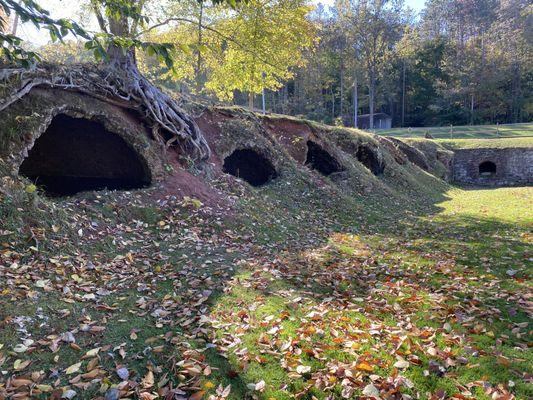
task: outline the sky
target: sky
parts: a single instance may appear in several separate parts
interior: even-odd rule
[[[78,1],[66,0],[41,0],[37,2],[44,8],[50,11],[53,18],[72,18],[78,12],[80,5]],[[46,44],[51,40],[47,30],[38,30],[30,23],[20,24],[17,34],[24,39],[38,46]],[[417,12],[420,12],[424,6],[426,0],[405,0],[405,4]],[[325,5],[331,5],[334,0],[311,0],[315,3],[321,3]]]

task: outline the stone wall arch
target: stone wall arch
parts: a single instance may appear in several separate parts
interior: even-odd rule
[[[454,181],[461,184],[480,186],[512,186],[529,185],[533,184],[533,149],[530,147],[489,147],[483,148],[454,149],[453,172]]]
[[[483,177],[491,177],[496,176],[498,168],[497,169],[497,165],[494,161],[488,160],[486,160],[479,163],[478,168],[479,175]]]

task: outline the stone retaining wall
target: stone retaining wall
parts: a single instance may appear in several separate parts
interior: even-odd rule
[[[483,186],[516,186],[533,184],[533,148],[479,148],[477,149],[463,149],[454,151],[453,166],[453,173],[454,181],[459,183]],[[480,173],[480,165],[486,162],[493,163],[495,167],[495,173],[488,172]]]

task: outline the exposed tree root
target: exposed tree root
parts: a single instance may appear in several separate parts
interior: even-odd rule
[[[196,160],[200,161],[208,159],[210,154],[210,149],[198,126],[177,103],[177,101],[157,88],[139,72],[134,62],[113,63],[97,66],[92,64],[69,66],[40,65],[32,69],[0,68],[0,113],[38,87],[45,87],[76,91],[114,105],[139,111],[150,123],[155,140],[164,141],[167,146],[178,145],[181,150]]]

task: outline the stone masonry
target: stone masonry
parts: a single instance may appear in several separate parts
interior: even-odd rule
[[[533,184],[533,148],[478,148],[476,149],[467,149],[455,150],[453,161],[453,173],[454,181],[458,183],[480,186],[516,186]],[[486,172],[484,166],[489,166],[493,172]],[[484,163],[480,171],[480,165]]]

